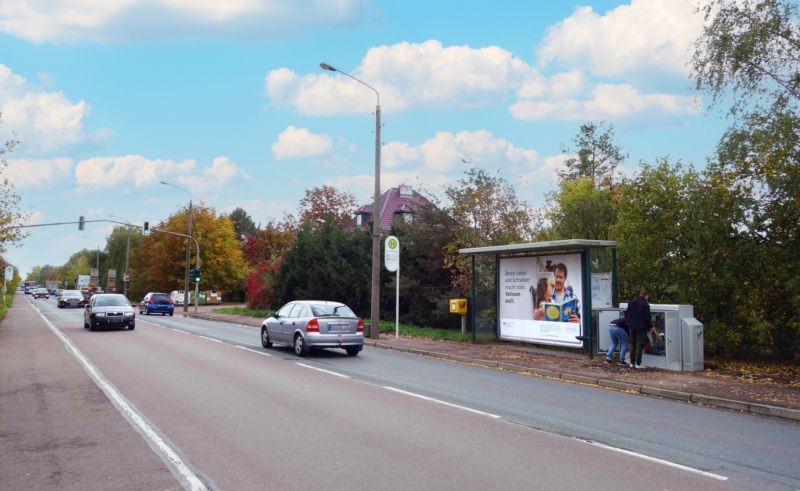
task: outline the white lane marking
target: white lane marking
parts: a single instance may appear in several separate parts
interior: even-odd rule
[[[335,372],[323,369],[302,363],[296,362],[297,365],[303,367],[318,371],[339,377],[349,379],[352,377]]]
[[[620,453],[638,458],[670,467],[722,481],[728,480],[728,477],[694,468],[668,461],[651,457],[650,456],[619,448],[611,446],[594,441],[577,438],[575,439],[593,446]]]
[[[388,386],[382,388],[392,391],[440,404],[463,410],[477,414],[487,416],[496,419],[500,419],[501,417],[497,415],[467,407],[455,404],[425,396]]]
[[[261,355],[269,357],[273,357],[272,356],[271,354],[256,350],[239,345],[234,345],[234,347],[248,351]]]
[[[170,328],[166,328],[172,330],[179,333],[190,335],[191,334],[187,332],[180,329]]]
[[[198,335],[198,337],[208,340],[213,341],[219,343],[223,343],[220,340],[205,336],[201,335]]]
[[[148,424],[135,406],[129,402],[106,380],[102,374],[78,349],[71,340],[52,324],[37,307],[39,314],[50,329],[59,337],[66,348],[78,361],[90,377],[114,404],[120,413],[138,430],[141,435],[151,443],[151,448],[157,449],[157,453],[180,477],[184,479],[189,489],[198,491],[209,490],[202,481],[179,456],[178,452],[167,443],[158,433],[155,429]]]

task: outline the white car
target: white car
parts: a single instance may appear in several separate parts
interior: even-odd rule
[[[180,305],[184,305],[184,291],[173,291],[170,293],[170,297],[173,302],[174,305],[176,306]]]

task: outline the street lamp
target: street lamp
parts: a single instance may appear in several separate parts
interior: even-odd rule
[[[379,92],[373,87],[359,79],[326,63],[320,63],[320,67],[325,70],[340,73],[364,85],[376,94],[377,100],[375,114],[376,118],[375,141],[374,199],[373,210],[372,251],[371,322],[371,327],[369,333],[369,338],[379,338],[380,302],[380,224],[381,214],[380,201],[381,197],[380,188],[380,99]]]
[[[184,297],[183,308],[184,312],[188,312],[188,305],[189,301],[188,297],[189,293],[189,275],[191,251],[192,227],[192,194],[188,189],[162,180],[160,184],[171,186],[181,190],[189,194],[190,198],[188,210],[188,233],[187,231],[188,238],[186,242],[185,276],[184,287]]]

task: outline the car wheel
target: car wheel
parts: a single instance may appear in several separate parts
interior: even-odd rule
[[[266,348],[270,348],[273,344],[270,339],[269,336],[267,329],[264,327],[262,327],[261,334],[261,341],[262,347]]]
[[[345,348],[347,355],[352,357],[357,355],[361,351],[361,347],[355,346],[351,346]]]
[[[150,315],[150,311],[147,307],[145,310],[145,315]]]
[[[132,324],[129,326],[129,330],[134,330],[135,328],[135,324]]]
[[[305,343],[302,335],[298,334],[295,337],[293,346],[294,352],[297,356],[304,356],[309,351]]]
[[[89,330],[91,331],[95,331],[96,329],[96,325],[94,321],[92,320],[90,320],[89,323]]]
[[[173,316],[173,312],[171,312],[170,311],[169,316]]]

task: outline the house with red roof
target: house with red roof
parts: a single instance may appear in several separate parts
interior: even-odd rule
[[[389,231],[395,220],[403,220],[409,222],[413,220],[415,206],[421,203],[430,203],[427,199],[407,185],[401,185],[389,189],[382,194],[380,202],[380,230],[383,232]],[[374,206],[371,202],[370,204],[361,206],[356,210],[354,218],[347,227],[352,229],[356,227],[366,228],[372,219]]]

